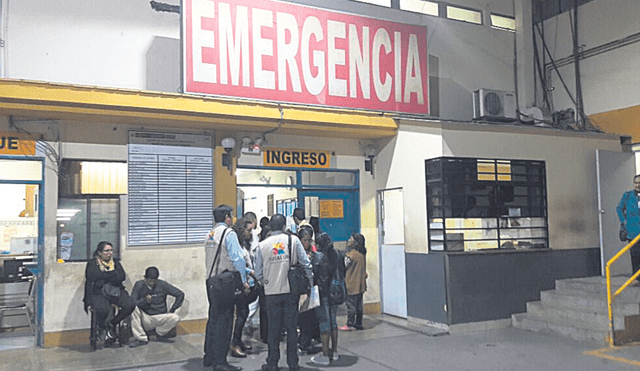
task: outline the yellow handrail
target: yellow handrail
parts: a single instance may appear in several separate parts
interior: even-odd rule
[[[610,346],[615,346],[615,333],[614,329],[612,305],[616,297],[621,294],[623,290],[633,283],[640,274],[640,270],[632,275],[612,296],[611,289],[611,281],[610,266],[632,247],[640,240],[640,234],[631,241],[608,261],[605,266],[605,270],[607,289],[607,299],[610,328],[610,332],[609,342]]]

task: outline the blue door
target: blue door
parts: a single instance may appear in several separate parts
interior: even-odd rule
[[[336,189],[328,190],[299,190],[298,194],[300,207],[307,207],[312,204],[314,210],[305,210],[305,214],[308,219],[313,213],[317,212],[319,218],[321,231],[330,235],[333,241],[347,241],[353,232],[360,232],[360,216],[359,193],[357,190],[349,189]]]

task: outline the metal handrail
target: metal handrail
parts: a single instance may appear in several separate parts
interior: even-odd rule
[[[640,234],[639,234],[607,262],[605,266],[605,270],[607,289],[607,297],[610,331],[609,343],[611,347],[615,345],[615,336],[612,305],[615,298],[621,294],[623,290],[633,283],[640,274],[640,270],[634,273],[612,296],[610,266],[617,260],[640,240]]]

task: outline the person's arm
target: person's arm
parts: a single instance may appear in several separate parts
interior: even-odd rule
[[[619,219],[622,225],[626,224],[626,207],[628,192],[625,192],[621,198],[619,203],[616,209],[618,216]]]
[[[243,284],[247,285],[246,268],[246,263],[242,249],[240,245],[236,234],[234,230],[229,229],[224,242],[228,255],[236,269],[240,273]]]
[[[264,275],[263,268],[263,259],[260,246],[256,250],[255,254],[254,271],[255,276],[258,281],[263,282],[263,273]]]
[[[143,287],[144,281],[140,280],[135,283],[132,291],[131,296],[136,302],[136,305],[141,309],[143,309],[147,307],[149,303],[146,299],[146,295],[145,295],[141,292]]]
[[[169,312],[173,313],[182,306],[184,299],[184,294],[181,290],[176,287],[165,281],[163,281],[167,294],[172,296],[176,299],[175,300]]]
[[[311,264],[306,253],[302,244],[299,239],[296,237],[291,239],[294,241],[292,242],[294,251],[296,251],[298,263],[302,266],[306,274],[308,281],[309,279],[310,286],[313,286],[314,282],[313,281],[313,269]]]

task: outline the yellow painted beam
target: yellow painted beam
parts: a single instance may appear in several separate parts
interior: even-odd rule
[[[0,114],[27,116],[77,121],[114,122],[155,126],[197,127],[218,130],[251,131],[262,131],[278,128],[285,134],[292,134],[304,129],[306,134],[339,137],[362,138],[377,138],[393,136],[397,130],[397,122],[387,115],[377,112],[291,105],[268,102],[258,102],[172,93],[165,93],[60,84],[32,81],[4,79],[0,81]]]
[[[589,116],[589,119],[599,127],[604,133],[628,135],[632,137],[632,143],[636,143],[640,142],[640,105],[601,113],[600,113]]]

